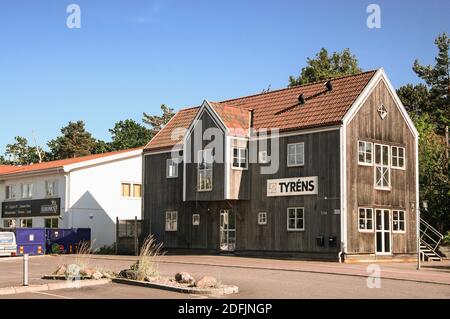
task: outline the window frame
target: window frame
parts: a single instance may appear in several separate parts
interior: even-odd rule
[[[33,198],[34,188],[34,183],[30,182],[31,183],[22,183],[21,186],[21,199],[31,199]],[[28,192],[27,196],[24,196],[24,186],[27,186]]]
[[[33,228],[33,218],[20,218],[19,221],[19,228]],[[22,224],[24,221],[27,222],[31,222],[31,226],[22,226]]]
[[[177,232],[178,230],[178,211],[165,211],[165,231],[168,232]],[[172,226],[174,225],[172,224],[173,222],[175,226],[174,229]],[[175,218],[172,217],[175,216]]]
[[[357,147],[357,151],[358,165],[363,166],[373,166],[374,164],[374,144],[375,143],[366,141],[360,140],[358,140]],[[371,150],[370,163],[366,162],[367,146],[368,143],[371,147]],[[360,152],[361,154],[360,147],[360,143],[364,143],[364,151],[363,149],[364,157],[364,162],[361,162],[360,159]]]
[[[258,162],[261,164],[267,164],[269,163],[269,159],[268,152],[267,150],[263,150],[258,152]]]
[[[122,199],[133,200],[138,200],[142,198],[142,184],[138,182],[121,182],[121,197]],[[130,195],[131,196],[124,196],[123,188],[125,185],[129,185],[130,189],[129,191]],[[140,186],[141,196],[136,196],[135,188],[136,186]]]
[[[392,226],[391,224],[392,229],[392,233],[398,233],[402,234],[406,233],[406,210],[400,209],[393,209],[395,210],[391,210],[392,214]],[[397,225],[398,229],[396,230],[395,231],[394,222],[397,221],[398,223]],[[395,221],[395,213],[399,214],[396,216],[398,217]],[[401,214],[403,214],[403,219],[400,219]],[[399,229],[401,228],[400,225],[403,224],[403,229]]]
[[[212,149],[206,149],[202,150],[199,150],[197,154],[198,154],[197,161],[197,192],[209,192],[213,191],[214,178],[213,167],[213,160]],[[210,174],[211,183],[209,188],[201,188],[202,183],[202,174],[200,173],[204,173],[204,177],[203,178],[207,178],[206,174]],[[211,154],[211,163],[207,163],[209,162],[203,160],[207,157],[203,155],[206,153],[210,152]],[[204,164],[206,165],[202,168],[201,169],[201,165],[205,165]]]
[[[305,165],[305,142],[297,142],[295,143],[288,143],[287,146],[286,155],[287,153],[287,167],[301,167]],[[297,146],[302,146],[303,150],[302,159],[301,163],[290,164],[290,154],[289,149],[290,151],[290,146],[295,146],[295,151],[294,156],[296,160],[297,156]]]
[[[17,193],[16,184],[5,185],[5,200],[8,201],[14,200],[17,199]],[[13,194],[15,196],[10,196]]]
[[[391,148],[390,146],[386,144],[374,143],[374,165],[374,188],[378,190],[390,191],[392,187],[391,178]],[[386,187],[383,183],[384,177],[381,177],[381,179],[382,185],[378,185],[377,182],[377,169],[381,167],[381,171],[383,174],[383,169],[387,169],[388,177],[388,184]],[[384,148],[387,148],[388,154],[387,156],[388,164],[383,164]],[[380,160],[381,164],[377,164],[377,156],[376,147],[380,145]]]
[[[195,226],[200,226],[200,221],[201,219],[200,214],[196,213],[197,214],[193,214],[192,217],[192,225]]]
[[[406,151],[405,147],[401,146],[391,146],[391,168],[394,169],[405,170],[406,168]],[[394,158],[394,151],[393,153],[394,148],[396,149],[397,153],[397,154],[395,157],[397,161],[397,165],[394,166],[393,162]],[[403,166],[398,166],[399,160],[401,158],[403,159]],[[403,151],[403,157],[401,157],[399,155],[399,150],[402,149]]]
[[[268,224],[268,216],[267,212],[258,212],[258,225],[263,226]]]
[[[57,197],[58,195],[58,189],[59,185],[58,180],[54,179],[56,180],[46,180],[45,183],[45,197],[48,198]],[[49,194],[48,189],[49,191],[49,186],[51,183],[53,192],[52,194]]]
[[[358,213],[357,217],[358,223],[358,231],[362,233],[374,233],[375,229],[374,220],[374,209],[370,207],[358,207]],[[364,210],[364,216],[363,221],[364,219],[364,224],[365,228],[363,229],[361,229],[361,218],[360,213],[361,215],[361,210]],[[371,220],[372,228],[370,229],[367,228],[367,221],[369,220]],[[367,216],[367,212],[370,211],[371,213],[371,218],[369,219]]]
[[[301,232],[305,231],[305,214],[304,207],[288,207],[287,210],[287,231],[290,232]],[[290,212],[290,210],[295,210],[295,217],[294,217],[296,228],[290,228],[290,220],[292,219],[289,214]],[[301,219],[302,219],[302,228],[297,228],[297,220]],[[302,217],[300,218],[298,216],[298,211],[300,211],[300,209],[302,213]]]
[[[44,221],[45,228],[55,229],[59,228],[59,218],[57,217],[54,217],[50,218],[45,218]],[[47,221],[50,221],[50,227],[47,227]],[[57,221],[57,225],[55,227],[53,221],[57,220],[55,221]]]
[[[179,176],[179,166],[174,159],[170,158],[166,160],[166,178],[170,179],[173,178],[178,178]],[[174,167],[175,169],[175,173],[174,175],[170,175],[171,170],[170,167]]]
[[[238,147],[236,146],[232,148],[232,169],[237,170],[248,170],[248,149],[244,147]],[[242,162],[241,162],[244,158],[241,153],[243,150],[245,153],[245,163],[244,161],[245,167],[237,166],[235,166],[235,160],[237,160],[238,164],[242,164]],[[237,156],[235,153],[236,149],[237,151]]]

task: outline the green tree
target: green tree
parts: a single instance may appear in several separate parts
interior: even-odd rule
[[[438,132],[443,132],[446,126],[450,126],[450,57],[449,53],[450,43],[450,39],[446,33],[442,33],[434,40],[438,50],[438,54],[435,59],[435,66],[427,65],[425,66],[420,64],[418,60],[415,60],[413,68],[414,72],[425,82],[429,89],[430,107],[427,111],[432,119],[437,125]]]
[[[91,153],[94,154],[101,154],[113,151],[113,149],[111,145],[111,143],[108,143],[102,140],[95,140],[95,142],[93,148],[91,149]]]
[[[422,213],[425,220],[436,226],[440,232],[444,232],[450,229],[450,182],[448,162],[446,158],[446,145],[443,136],[436,133],[436,127],[429,115],[425,114],[418,116],[413,116],[414,123],[419,133],[419,171],[420,201],[428,201],[429,210]]]
[[[128,120],[120,121],[115,124],[114,128],[109,130],[111,134],[112,138],[111,146],[113,150],[122,150],[140,147],[146,145],[150,140],[152,136],[152,131],[144,126],[131,119],[126,119]]]
[[[306,84],[327,79],[338,76],[356,74],[362,71],[358,64],[356,56],[351,53],[349,49],[345,49],[340,52],[335,52],[330,56],[328,52],[324,47],[316,54],[315,58],[307,58],[307,66],[302,68],[300,76],[296,77],[292,76],[289,77],[289,87]]]
[[[85,128],[85,123],[81,120],[76,122],[69,122],[69,124],[61,129],[62,135],[51,141],[47,144],[50,149],[50,153],[53,160],[73,158],[89,155],[91,154],[96,145],[96,140],[92,137],[91,133],[87,132]]]
[[[6,150],[5,154],[7,158],[10,158],[8,162],[17,165],[26,165],[34,163],[39,163],[40,161],[37,148],[35,147],[29,146],[28,141],[26,138],[18,136],[14,137],[15,143],[6,145]]]
[[[166,125],[175,114],[173,109],[169,107],[164,104],[161,105],[162,115],[148,115],[148,114],[144,112],[143,117],[143,122],[146,124],[150,125],[151,138],[149,140],[155,135],[162,129],[164,125]]]
[[[422,84],[415,85],[411,84],[406,85],[401,87],[396,91],[402,102],[407,110],[411,115],[418,116],[422,114],[427,113],[432,109],[432,105],[430,99],[430,94],[428,89],[426,85]]]

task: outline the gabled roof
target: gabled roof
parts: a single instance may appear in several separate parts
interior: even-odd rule
[[[15,168],[14,166],[4,165],[0,165],[0,174],[5,173],[9,171],[14,169]]]
[[[297,130],[335,125],[340,124],[345,115],[375,74],[377,70],[373,70],[353,75],[332,78],[333,90],[328,92],[325,87],[325,81],[289,88],[218,102],[208,102],[229,129],[242,129],[248,132],[250,121],[249,112],[253,110],[253,128],[257,130],[264,128],[268,129],[277,128],[281,131]],[[174,130],[179,127],[188,128],[195,117],[200,108],[196,107],[179,111],[175,117],[155,136],[145,148],[146,151],[168,148],[181,141],[183,137],[171,139]],[[301,106],[297,97],[303,93],[307,102]]]
[[[15,175],[29,174],[42,172],[50,170],[57,170],[59,169],[63,171],[67,170],[68,167],[79,164],[80,165],[84,164],[86,165],[96,164],[97,162],[102,160],[106,161],[111,160],[121,155],[125,155],[135,153],[139,154],[138,151],[142,151],[142,148],[138,148],[136,149],[132,149],[86,156],[75,158],[53,161],[21,166],[9,166],[3,170],[0,166],[0,178],[3,177]]]

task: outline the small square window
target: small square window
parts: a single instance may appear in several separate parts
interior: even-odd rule
[[[288,144],[287,147],[287,162],[288,160],[287,166],[290,167],[299,166],[303,166],[304,164],[304,143],[302,142],[300,143]]]
[[[193,214],[192,221],[193,226],[199,226],[200,224],[200,214]]]
[[[176,161],[172,159],[168,159],[167,162],[167,168],[166,177],[169,178],[177,178],[178,176],[178,165]]]
[[[258,215],[258,225],[267,225],[267,213],[265,212],[259,212]]]
[[[359,223],[359,231],[362,232],[373,232],[374,229],[373,224],[373,212],[372,208],[359,208],[359,219],[358,217]]]
[[[373,143],[369,142],[362,141],[358,141],[358,163],[362,165],[372,165],[373,161]]]
[[[404,233],[405,231],[405,211],[401,210],[393,210],[392,213],[392,224],[393,222],[392,228],[393,232],[400,233]]]
[[[165,230],[169,232],[174,232],[178,230],[177,223],[177,215],[178,215],[177,211],[167,211],[166,214],[166,223]]]
[[[269,162],[268,155],[267,151],[260,151],[258,155],[259,159],[259,163],[262,164],[267,164]]]
[[[288,231],[303,231],[305,230],[304,225],[304,208],[302,207],[297,207],[293,208],[288,208],[287,212],[287,227]]]

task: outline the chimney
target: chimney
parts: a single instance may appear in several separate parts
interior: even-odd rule
[[[306,103],[306,99],[303,93],[298,96],[298,100],[300,104],[300,105],[304,105]]]
[[[333,89],[333,85],[331,80],[330,80],[325,83],[325,84],[327,91],[331,92]]]

